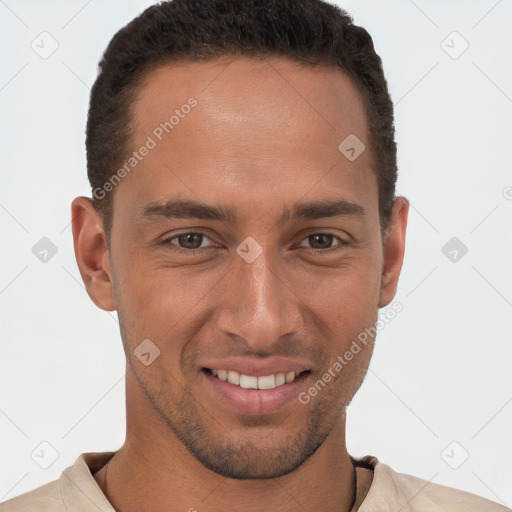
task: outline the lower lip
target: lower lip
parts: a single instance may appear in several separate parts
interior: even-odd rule
[[[276,412],[292,402],[298,401],[298,396],[305,382],[310,377],[310,372],[305,372],[298,376],[293,382],[285,384],[269,390],[262,390],[246,389],[215,377],[206,370],[201,371],[216,396],[225,404],[241,413],[256,415],[262,415]]]

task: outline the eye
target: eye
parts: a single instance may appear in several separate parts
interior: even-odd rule
[[[206,234],[199,232],[186,232],[163,239],[161,243],[165,246],[175,246],[171,249],[184,253],[188,253],[201,252],[202,249],[205,249],[216,246],[214,244],[202,245],[206,240],[212,241]],[[335,234],[326,232],[310,234],[298,245],[302,247],[306,246],[304,242],[311,244],[310,247],[314,252],[328,252],[332,250],[336,250],[341,249],[351,244]],[[333,245],[334,240],[338,240],[337,244]]]
[[[185,232],[162,240],[162,245],[174,245],[179,246],[177,250],[184,249],[184,250],[179,252],[192,252],[199,249],[204,249],[210,246],[202,246],[202,242],[206,239],[211,240],[208,236],[203,233],[197,232]]]
[[[339,249],[350,244],[338,236],[330,233],[315,233],[306,237],[303,241],[309,241],[312,245],[312,249],[316,251],[325,252],[334,248],[332,244],[335,238],[339,242],[337,245]],[[302,242],[299,246],[303,246]]]

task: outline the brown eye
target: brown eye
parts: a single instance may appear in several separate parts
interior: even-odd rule
[[[186,232],[188,233],[183,233],[169,237],[163,240],[162,243],[165,246],[177,246],[176,250],[184,249],[182,252],[192,252],[196,250],[207,248],[210,247],[202,245],[205,240],[211,240],[205,234],[196,232]]]
[[[308,241],[309,245],[313,250],[322,251],[326,251],[334,247],[338,246],[338,248],[348,245],[348,243],[339,237],[333,234],[327,233],[315,233],[305,238],[304,241]],[[338,243],[333,245],[333,243],[337,239]],[[304,246],[302,242],[299,246]]]
[[[188,249],[196,249],[200,248],[202,241],[203,235],[195,233],[186,233],[188,234],[183,234],[176,237],[179,243],[180,247]]]
[[[322,249],[331,248],[333,241],[334,236],[327,234],[316,234],[314,235],[309,235],[308,239],[312,245],[313,248],[318,249]]]

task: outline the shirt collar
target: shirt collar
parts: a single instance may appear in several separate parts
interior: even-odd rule
[[[369,490],[365,498],[359,507],[358,512],[414,512],[410,504],[410,500],[405,497],[400,487],[395,478],[396,473],[387,465],[381,462],[374,456],[368,455],[355,460],[360,461],[368,467],[372,468],[374,472],[373,479]]]
[[[73,465],[64,470],[59,479],[59,486],[63,501],[68,510],[94,510],[100,512],[116,512],[101,490],[93,476],[93,473],[100,469],[115,452],[91,452],[82,454],[78,457]]]
[[[64,470],[59,480],[60,491],[64,502],[68,510],[93,510],[99,512],[115,512],[115,510],[104,495],[93,476],[116,452],[95,452],[83,453],[78,457],[73,465]],[[362,458],[352,458],[374,471],[373,480],[366,496],[357,511],[362,512],[413,512],[409,502],[400,490],[394,477],[395,473],[389,466],[380,462],[376,456],[367,455]]]

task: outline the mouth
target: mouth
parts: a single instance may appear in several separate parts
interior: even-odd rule
[[[231,370],[203,368],[204,371],[220,380],[245,389],[250,389],[269,390],[292,383],[302,375],[311,372],[308,370],[297,373],[293,371],[289,372],[283,372],[262,376],[255,376],[247,375]]]
[[[217,368],[209,368],[203,367],[201,372],[205,378],[207,386],[206,392],[210,394],[211,402],[215,405],[227,406],[229,410],[244,414],[255,415],[261,415],[274,413],[283,409],[287,406],[291,407],[298,402],[299,393],[306,386],[311,374],[310,369],[299,372],[282,372],[261,376],[247,375],[236,371]]]

